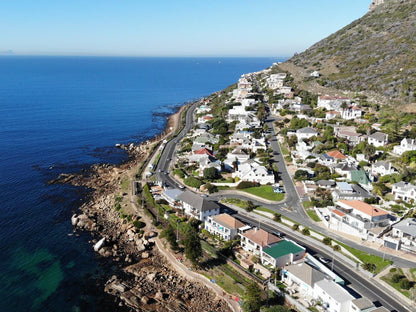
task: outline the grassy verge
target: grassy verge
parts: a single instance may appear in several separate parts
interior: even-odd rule
[[[260,211],[272,214],[272,215],[276,212],[272,210],[264,207],[262,206],[260,206],[256,208],[255,211]]]
[[[284,199],[284,194],[280,193],[276,193],[273,191],[273,187],[269,185],[265,185],[263,186],[244,189],[240,190],[268,200],[276,201],[280,201]]]
[[[381,279],[391,286],[404,295],[409,298],[410,296],[410,292],[407,290],[401,288],[400,283],[401,282],[396,282],[396,283],[392,281],[392,278],[394,274],[399,274],[403,276],[404,276],[403,272],[400,268],[397,272],[390,272],[385,275],[381,277]]]
[[[339,245],[343,247],[356,257],[361,261],[364,263],[371,263],[375,265],[376,266],[374,271],[372,272],[376,274],[382,271],[387,266],[392,264],[393,262],[389,260],[383,260],[383,258],[378,256],[373,255],[356,249],[339,242],[337,242]]]
[[[314,210],[306,210],[306,211],[308,215],[312,220],[316,222],[320,222],[321,220]]]
[[[245,209],[246,209],[247,205],[247,202],[244,200],[243,200],[236,198],[227,198],[222,200],[224,203],[228,203],[239,207]]]

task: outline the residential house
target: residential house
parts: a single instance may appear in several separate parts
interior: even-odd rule
[[[213,119],[213,115],[211,114],[209,114],[198,118],[197,122],[198,124],[203,123],[205,123]]]
[[[261,254],[261,261],[263,265],[269,265],[274,268],[281,268],[286,265],[291,264],[295,261],[302,259],[305,255],[305,248],[291,241],[286,240],[282,240],[269,247],[264,247]]]
[[[395,183],[392,186],[392,194],[395,195],[395,200],[402,200],[406,202],[408,202],[412,200],[415,201],[416,199],[416,186],[410,183],[402,181]]]
[[[351,105],[351,99],[350,99],[346,97],[332,96],[325,95],[323,96],[319,96],[318,98],[317,107],[320,108],[324,108],[328,111],[334,110],[339,111],[341,110],[342,103],[346,103],[347,105]]]
[[[257,182],[261,184],[268,184],[268,183],[272,184],[276,181],[273,173],[267,170],[267,168],[261,165],[255,160],[250,159],[242,163],[238,166],[238,170],[232,173],[232,177],[234,178],[238,177],[240,180],[245,181]]]
[[[283,87],[283,83],[285,78],[286,78],[286,74],[284,73],[279,73],[277,74],[271,74],[266,80],[266,82],[269,88],[274,90],[279,88]]]
[[[301,140],[296,144],[296,151],[292,151],[293,156],[297,156],[303,160],[312,155],[311,151],[314,147],[314,145],[312,144],[306,143],[305,141]]]
[[[356,128],[353,126],[344,126],[340,127],[334,127],[334,135],[340,138],[345,138],[349,143],[350,144],[354,146],[363,141],[366,139],[366,136],[362,134],[356,132]]]
[[[402,155],[404,152],[409,151],[415,151],[416,149],[416,140],[414,139],[403,138],[399,146],[394,146],[393,151],[395,154]]]
[[[358,107],[353,105],[351,105],[346,108],[347,109],[342,109],[341,112],[341,118],[347,120],[351,120],[359,118],[361,118],[362,114],[362,110]]]
[[[329,120],[339,117],[341,115],[340,112],[331,110],[332,111],[327,111],[325,115],[325,119],[328,120]]]
[[[283,240],[282,239],[262,229],[255,228],[239,234],[240,238],[241,238],[240,243],[242,248],[246,251],[251,252],[256,255],[260,256],[262,252],[264,247],[272,245]]]
[[[296,285],[300,293],[304,296],[304,295],[314,297],[314,289],[315,283],[322,280],[326,278],[326,274],[318,270],[304,262],[300,262],[302,263],[292,264],[284,267],[282,273],[282,279],[287,285],[292,287]]]
[[[260,150],[266,150],[267,148],[266,141],[264,137],[259,137],[261,138],[252,138],[247,141],[244,141],[241,145],[242,148],[250,150],[256,152]]]
[[[340,163],[336,165],[334,169],[336,173],[340,174],[338,175],[347,176],[345,177],[350,181],[352,172],[357,171],[357,167],[354,166],[354,165],[346,163]]]
[[[373,198],[374,196],[366,190],[359,185],[355,184],[350,184],[346,182],[337,182],[337,184],[336,188],[332,191],[331,195],[332,195],[334,201],[341,200],[359,200],[363,201],[367,198]]]
[[[305,128],[298,129],[296,132],[296,135],[298,139],[298,141],[311,138],[311,137],[319,135],[319,132],[315,130],[314,129],[309,127],[305,127]]]
[[[318,187],[325,189],[332,189],[334,186],[335,188],[336,182],[332,180],[320,180],[318,181],[317,182]]]
[[[172,207],[178,206],[179,202],[178,196],[182,194],[183,192],[182,190],[178,189],[168,189],[164,191],[163,191],[161,195],[162,198],[166,200],[169,204],[169,205],[174,206]]]
[[[369,312],[374,310],[375,308],[374,304],[367,298],[365,297],[360,297],[362,298],[355,299],[351,301],[350,312]]]
[[[338,284],[331,280],[323,279],[323,280],[316,282],[314,288],[314,292],[315,298],[319,299],[324,307],[325,311],[332,312],[350,312],[351,301],[355,299],[348,291]]]
[[[372,164],[371,171],[372,174],[375,175],[382,176],[389,175],[395,173],[397,173],[397,171],[394,167],[393,169],[391,162],[385,161],[377,161],[376,163]]]
[[[395,249],[406,249],[416,251],[416,218],[406,218],[397,223],[392,226],[392,232],[391,236],[396,239],[400,242]]]
[[[212,234],[220,236],[223,240],[229,241],[233,239],[238,236],[240,230],[248,227],[240,221],[229,215],[224,213],[219,215],[207,217],[206,221],[204,225],[206,230]]]
[[[367,173],[363,170],[354,170],[350,172],[350,180],[358,183],[362,186],[368,189],[372,189],[372,184],[370,179]]]
[[[376,132],[368,136],[368,143],[375,146],[376,147],[382,147],[388,144],[388,134],[387,134],[380,132]]]
[[[363,224],[356,224],[361,226],[366,225],[362,227],[368,229],[378,226],[383,227],[388,225],[389,223],[390,216],[388,212],[380,208],[371,205],[359,200],[339,200],[335,203],[339,208],[337,209],[346,213],[350,216],[354,216],[356,220],[361,220]],[[351,221],[355,222],[354,220]]]
[[[183,206],[185,214],[195,218],[205,223],[206,218],[214,215],[218,215],[220,211],[220,208],[218,204],[212,201],[210,201],[194,193],[187,190],[181,194],[177,197],[181,202]]]
[[[188,157],[189,161],[194,162],[198,162],[202,159],[206,158],[208,159],[212,159],[216,158],[214,156],[210,150],[204,147],[205,148],[203,148],[193,151],[193,154]]]
[[[235,169],[234,167],[235,163],[237,166],[246,161],[249,160],[249,155],[239,147],[237,147],[231,152],[227,154],[227,158],[225,159],[223,163],[224,163],[225,170],[229,171],[233,171]]]

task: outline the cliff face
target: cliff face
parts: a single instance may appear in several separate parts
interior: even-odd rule
[[[354,91],[374,92],[382,95],[386,98],[398,103],[407,103],[416,102],[416,0],[387,0],[382,3],[374,0],[375,8],[361,18],[312,46],[304,52],[294,56],[288,61],[289,65],[296,67],[305,72],[311,72],[317,69],[322,75],[318,83],[331,88]]]

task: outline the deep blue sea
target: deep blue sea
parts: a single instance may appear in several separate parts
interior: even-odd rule
[[[185,102],[220,90],[237,81],[241,74],[260,70],[272,65],[278,59],[270,58],[127,58],[105,57],[37,57],[5,56],[0,58],[0,213],[0,311],[101,311],[114,309],[103,298],[102,283],[110,273],[112,267],[94,254],[87,234],[79,236],[73,235],[70,218],[84,198],[84,190],[66,185],[48,185],[47,182],[62,173],[76,172],[95,163],[121,163],[127,155],[113,146],[117,143],[141,142],[164,130],[167,114],[174,111]]]

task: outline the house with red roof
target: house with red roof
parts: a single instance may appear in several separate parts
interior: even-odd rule
[[[383,228],[390,224],[390,216],[388,212],[382,209],[358,200],[339,200],[335,202],[336,207],[337,208],[331,211],[328,223],[329,228],[360,237],[364,239],[367,239],[375,233],[381,232]]]
[[[235,238],[241,231],[251,227],[246,225],[240,221],[231,216],[227,214],[223,213],[223,214],[208,217],[204,225],[206,230],[212,234],[220,236],[223,239],[229,241]]]

